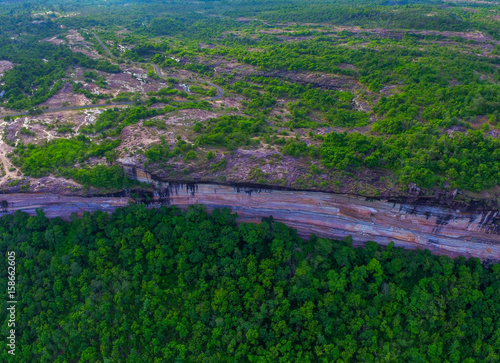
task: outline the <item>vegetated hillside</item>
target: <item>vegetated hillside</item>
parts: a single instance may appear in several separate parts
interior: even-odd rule
[[[70,178],[82,185],[80,191],[91,186],[105,192],[124,189],[131,184],[120,170],[123,161],[145,169],[159,179],[174,181],[206,181],[230,184],[238,182],[370,196],[404,195],[412,184],[426,196],[444,190],[461,198],[498,200],[500,193],[499,110],[500,100],[500,40],[500,7],[493,3],[460,2],[452,4],[436,1],[258,1],[91,2],[41,2],[9,4],[13,15],[0,22],[0,68],[5,97],[0,102],[1,109],[32,110],[32,114],[2,123],[5,144],[0,149],[0,156],[8,158],[15,167],[4,166],[4,177],[0,179],[0,189],[10,191],[37,191],[38,178]],[[83,115],[74,110],[42,114],[38,108],[98,104],[103,107],[119,101],[128,103],[117,108]]]
[[[234,224],[235,216],[226,209],[207,214],[202,206],[191,207],[186,213],[174,208],[148,209],[138,205],[119,210],[112,215],[97,213],[67,222],[57,219],[48,220],[41,211],[34,218],[20,212],[0,218],[0,251],[5,261],[8,250],[16,252],[17,344],[17,361],[64,362],[70,361],[91,362],[104,361],[121,362],[267,362],[402,361],[459,362],[498,361],[500,349],[500,299],[499,264],[486,268],[476,259],[454,261],[444,256],[434,257],[427,251],[409,252],[389,245],[385,251],[371,241],[362,249],[354,249],[348,241],[333,241],[315,238],[305,241],[297,237],[295,231],[266,218],[260,224]],[[1,306],[2,335],[6,336],[6,305]],[[0,343],[1,361],[10,361],[3,338]],[[2,267],[0,284],[7,287],[7,269]]]

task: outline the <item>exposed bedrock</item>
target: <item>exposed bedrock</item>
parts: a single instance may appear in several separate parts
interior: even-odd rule
[[[342,238],[351,235],[356,245],[372,240],[386,246],[391,240],[398,246],[409,248],[424,248],[454,257],[460,255],[479,257],[484,260],[500,261],[500,226],[498,209],[488,209],[476,206],[469,208],[463,206],[459,209],[433,205],[426,202],[420,203],[418,199],[411,202],[405,201],[370,200],[363,197],[317,192],[245,188],[212,184],[182,184],[155,182],[157,189],[148,199],[152,201],[151,206],[160,205],[176,205],[183,208],[193,204],[204,204],[210,209],[227,207],[238,213],[240,221],[259,222],[261,218],[270,216],[298,230],[300,235],[307,238],[313,233],[321,237]],[[108,212],[126,205],[133,200],[124,196],[93,197],[89,198],[43,194],[8,194],[0,196],[0,207],[4,213],[11,213],[18,210],[34,213],[37,208],[44,208],[48,217],[60,216],[67,217],[74,212],[102,210]]]
[[[483,259],[500,260],[500,239],[499,214],[498,210],[459,210],[423,204],[405,204],[380,200],[371,200],[361,197],[331,193],[244,188],[209,184],[179,185],[170,184],[162,199],[166,200],[168,193],[168,202],[173,205],[184,206],[195,204],[205,204],[209,209],[227,207],[238,213],[241,220],[258,222],[262,217],[273,216],[275,220],[281,221],[298,230],[301,236],[307,237],[312,233],[322,237],[341,238],[351,235],[356,243],[372,241],[385,245],[394,240],[396,246],[410,248],[424,248],[454,256],[459,255],[479,257]]]

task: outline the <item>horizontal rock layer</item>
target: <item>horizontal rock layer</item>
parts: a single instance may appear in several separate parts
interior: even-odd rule
[[[466,212],[425,205],[408,205],[377,200],[371,201],[361,197],[317,192],[240,188],[206,184],[198,184],[193,186],[169,186],[169,203],[181,206],[196,204],[205,204],[209,209],[227,207],[238,213],[240,220],[257,222],[263,217],[273,216],[275,220],[281,221],[296,229],[302,237],[307,237],[312,233],[327,238],[341,238],[351,235],[357,244],[372,240],[386,246],[391,240],[398,246],[409,248],[424,248],[454,256],[459,255],[479,257],[483,259],[500,260],[500,238],[498,222],[498,211],[474,211]]]
[[[176,205],[180,207],[186,207],[193,204],[204,204],[210,209],[227,207],[238,213],[239,221],[252,222],[259,222],[262,217],[273,216],[275,220],[280,221],[298,230],[301,236],[307,238],[313,233],[321,237],[342,238],[351,235],[356,245],[372,240],[386,246],[391,240],[398,246],[409,248],[424,248],[454,257],[459,255],[479,257],[484,260],[500,261],[500,239],[499,214],[498,210],[470,210],[466,211],[427,205],[395,203],[381,200],[370,200],[360,197],[346,195],[316,192],[244,188],[210,184],[172,184],[159,182],[157,191],[151,196],[153,201],[150,205]],[[108,213],[133,201],[126,197],[94,197],[90,198],[52,195],[48,194],[8,194],[0,196],[0,207],[3,213],[10,213],[20,210],[33,214],[37,208],[44,208],[47,217],[67,217],[73,212],[80,214],[84,211],[104,210]]]

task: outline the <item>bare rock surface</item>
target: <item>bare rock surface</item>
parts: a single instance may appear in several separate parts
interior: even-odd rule
[[[12,62],[4,60],[0,60],[0,77],[2,77],[5,72],[13,68],[14,66],[14,64]]]
[[[149,206],[174,205],[184,208],[194,204],[204,204],[210,209],[228,207],[238,214],[239,222],[259,222],[261,218],[271,216],[275,219],[297,229],[301,236],[307,238],[313,233],[319,236],[336,239],[352,236],[356,246],[372,240],[385,246],[392,241],[398,246],[413,249],[420,248],[455,257],[461,255],[480,258],[487,261],[500,261],[500,229],[498,209],[488,209],[466,206],[453,208],[428,205],[418,201],[418,191],[410,191],[415,199],[406,201],[374,200],[352,195],[302,191],[283,190],[210,184],[179,184],[154,181],[143,170],[130,166],[126,171],[138,180],[151,183],[156,187],[150,198],[154,202]],[[12,213],[19,210],[34,214],[37,208],[43,208],[47,216],[68,218],[73,213],[99,210],[110,212],[131,202],[125,193],[108,197],[85,197],[49,193],[27,194],[8,194],[0,195],[1,214]],[[138,161],[125,159],[121,162],[135,165]]]

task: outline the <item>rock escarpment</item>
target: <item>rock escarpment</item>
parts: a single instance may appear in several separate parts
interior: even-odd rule
[[[208,184],[181,185],[169,184],[160,200],[173,205],[184,206],[195,204],[205,204],[209,209],[227,207],[238,213],[240,220],[257,222],[263,217],[273,216],[275,220],[281,221],[298,230],[300,235],[306,238],[312,233],[322,237],[334,238],[353,237],[354,242],[361,243],[372,240],[386,246],[391,240],[398,246],[409,248],[424,248],[454,256],[458,255],[473,256],[485,259],[500,260],[500,226],[498,210],[478,208],[468,208],[464,206],[458,209],[430,205],[417,199],[411,205],[401,201],[373,200],[364,197],[316,192],[245,188]]]
[[[182,184],[155,182],[155,191],[145,198],[150,206],[175,205],[183,208],[193,204],[204,204],[210,209],[228,207],[238,214],[240,222],[259,222],[261,218],[271,216],[275,219],[297,229],[300,235],[307,238],[312,234],[329,238],[343,238],[351,235],[355,244],[361,244],[371,240],[386,246],[391,240],[398,246],[409,248],[426,248],[438,253],[446,254],[454,257],[459,255],[479,257],[484,260],[500,261],[500,226],[498,209],[449,203],[442,207],[433,202],[417,198],[410,198],[398,200],[377,200],[351,195],[316,192],[266,189],[209,184]],[[109,212],[119,207],[125,206],[133,200],[125,194],[115,196],[86,198],[45,194],[9,194],[0,196],[0,207],[3,213],[11,213],[17,210],[35,213],[36,208],[44,208],[47,216],[51,217],[56,216],[67,217],[74,212],[102,210]],[[146,180],[150,177],[141,174]]]

